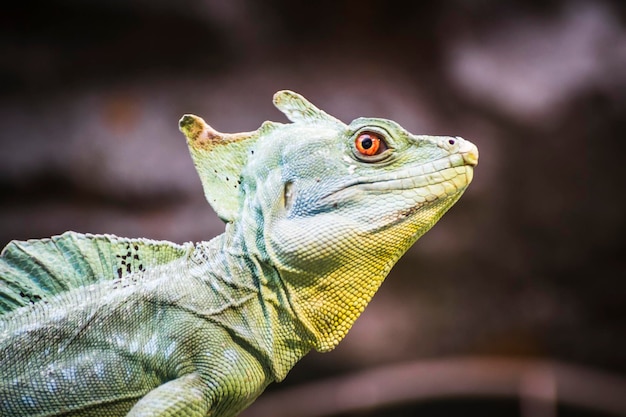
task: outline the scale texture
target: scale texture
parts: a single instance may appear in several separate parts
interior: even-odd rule
[[[459,137],[412,135],[390,119],[358,118],[347,125],[317,108],[298,94],[285,90],[275,94],[274,103],[293,123],[266,122],[254,132],[224,134],[213,129],[197,116],[185,115],[179,123],[210,204],[226,224],[225,233],[207,242],[184,244],[69,232],[48,239],[9,243],[0,257],[0,416],[234,416],[256,399],[269,383],[282,380],[297,361],[312,349],[329,352],[346,334],[398,259],[458,200],[470,182],[479,157],[476,146]]]

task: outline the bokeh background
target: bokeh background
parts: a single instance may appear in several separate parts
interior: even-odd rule
[[[626,162],[626,2],[601,0],[551,1],[448,0],[440,2],[363,0],[300,2],[281,0],[114,0],[5,2],[0,17],[0,245],[10,240],[45,237],[68,230],[180,241],[209,240],[224,228],[206,202],[177,123],[182,113],[197,113],[222,132],[254,130],[265,120],[286,121],[270,102],[275,90],[287,88],[300,92],[323,109],[347,122],[360,115],[392,118],[414,133],[459,135],[479,145],[481,156],[474,182],[459,203],[400,262],[343,343],[333,353],[308,355],[283,382],[268,389],[267,402],[288,391],[306,411],[293,415],[404,415],[608,416],[625,414],[626,340],[625,170]],[[345,396],[316,398],[307,386],[367,375],[367,370],[428,369],[416,378],[447,381],[439,368],[418,368],[435,363],[452,370],[463,358],[486,360],[478,372],[454,374],[451,381],[467,378],[467,395],[420,395],[394,403],[334,410]],[[496,387],[474,396],[470,387],[489,386],[480,370],[489,371],[493,358],[543,364],[528,377],[520,370],[519,395],[498,397]],[[615,396],[589,392],[588,385],[568,393],[596,395],[596,407],[578,407],[561,398],[563,383],[587,379],[580,375],[598,376]],[[387,395],[384,385],[360,393],[371,400]],[[571,377],[562,378],[552,363],[577,367]],[[280,400],[265,406],[280,416]],[[328,410],[314,414],[322,403]]]

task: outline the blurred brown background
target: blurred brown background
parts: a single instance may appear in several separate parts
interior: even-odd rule
[[[482,156],[471,188],[452,211],[403,258],[343,343],[332,354],[311,354],[294,369],[283,384],[270,387],[272,392],[310,381],[413,360],[425,361],[468,356],[551,359],[624,377],[626,373],[625,221],[626,95],[626,5],[620,1],[546,1],[450,0],[437,2],[236,0],[135,0],[5,2],[0,17],[0,241],[44,237],[70,230],[182,241],[208,240],[224,229],[206,202],[176,121],[186,111],[201,115],[219,131],[234,132],[256,129],[263,120],[286,120],[271,104],[272,93],[285,87],[302,93],[316,105],[347,122],[360,115],[392,118],[414,133],[460,135],[478,144]],[[524,415],[517,401],[473,401],[468,398],[424,401],[353,415]],[[550,415],[603,415],[598,411],[560,407]]]

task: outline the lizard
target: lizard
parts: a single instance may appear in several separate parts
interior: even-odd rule
[[[331,351],[347,333],[399,258],[459,199],[471,181],[478,158],[478,147],[461,137],[414,135],[389,119],[359,117],[347,125],[323,111],[295,92],[284,90],[274,94],[274,105],[288,117],[290,123],[264,122],[255,132],[219,133],[198,116],[186,114],[179,121],[208,202],[225,223],[225,232],[209,241],[180,244],[170,242],[68,232],[51,238],[9,242],[0,255],[0,416],[234,416],[254,401],[271,382],[282,381],[296,362],[313,349],[322,352]]]

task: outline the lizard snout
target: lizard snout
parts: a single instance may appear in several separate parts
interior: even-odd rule
[[[474,144],[469,141],[457,136],[458,137],[441,138],[440,141],[439,146],[447,150],[452,153],[457,153],[461,155],[465,163],[470,166],[475,167],[478,163],[479,155],[478,148]]]
[[[470,142],[459,137],[456,140],[460,140],[459,152],[462,156],[465,163],[473,167],[477,166],[479,157],[479,152],[477,146]]]

